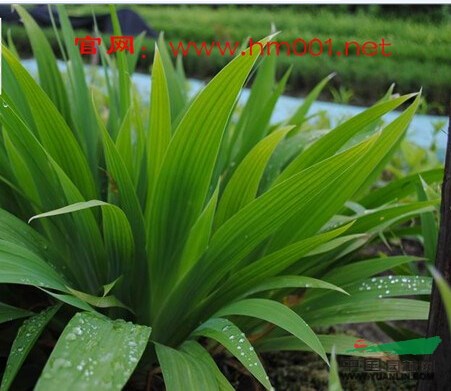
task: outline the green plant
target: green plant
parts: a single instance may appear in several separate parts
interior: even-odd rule
[[[338,89],[336,88],[330,88],[330,91],[333,97],[333,100],[335,103],[348,104],[350,103],[354,96],[354,92],[353,91],[342,86],[341,85]]]
[[[15,338],[2,381],[2,389],[8,389],[31,348],[48,325],[55,334],[61,333],[35,389],[121,389],[137,367],[137,375],[160,364],[167,390],[200,390],[233,389],[210,355],[221,344],[268,390],[272,385],[256,352],[285,349],[312,350],[328,362],[327,354],[335,344],[338,355],[344,353],[350,337],[316,334],[311,328],[338,324],[427,318],[428,302],[395,297],[430,294],[431,278],[414,276],[403,268],[404,275],[372,277],[418,260],[410,255],[363,259],[356,251],[388,229],[434,209],[438,200],[411,201],[404,198],[416,191],[418,176],[368,192],[399,145],[419,104],[420,94],[386,97],[372,107],[318,137],[317,130],[303,130],[310,106],[330,78],[323,80],[287,122],[274,125],[269,122],[278,97],[282,95],[290,70],[276,83],[276,57],[266,57],[260,62],[248,101],[237,119],[233,113],[237,98],[257,59],[258,53],[235,58],[193,100],[188,99],[181,63],[174,67],[161,38],[152,69],[152,88],[148,118],[129,77],[136,67],[136,58],[119,52],[115,60],[100,47],[107,92],[89,86],[64,6],[58,6],[61,24],[60,43],[67,65],[67,75],[61,75],[46,37],[24,9],[18,7],[38,62],[40,86],[25,70],[12,50],[3,47],[3,88],[0,121],[2,125],[0,149],[0,283],[9,304],[0,304],[1,321],[28,317]],[[413,103],[395,120],[381,129],[380,117],[413,98]],[[37,302],[23,285],[34,287],[52,297],[51,301]],[[116,35],[121,35],[116,13],[111,9]],[[289,303],[283,298],[295,293],[297,301]],[[424,172],[423,179],[428,184],[435,178]],[[28,309],[47,307],[40,314]]]

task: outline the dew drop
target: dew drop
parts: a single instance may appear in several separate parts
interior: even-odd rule
[[[70,333],[66,336],[66,340],[70,341],[74,341],[76,339],[76,335],[72,333]]]

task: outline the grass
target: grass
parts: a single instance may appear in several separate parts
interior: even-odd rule
[[[336,88],[344,86],[354,92],[351,103],[368,104],[381,96],[392,82],[396,81],[399,91],[406,92],[423,88],[424,95],[429,103],[429,112],[445,113],[451,77],[451,72],[448,66],[450,59],[449,51],[451,31],[449,18],[445,17],[430,24],[428,19],[423,21],[406,16],[388,17],[381,12],[371,13],[362,8],[355,13],[343,12],[341,8],[308,6],[267,8],[259,7],[220,6],[213,9],[208,6],[142,6],[134,5],[134,9],[157,31],[165,31],[166,41],[193,41],[197,42],[217,40],[241,41],[250,36],[255,38],[269,34],[271,22],[282,32],[277,39],[291,41],[299,37],[309,40],[316,37],[324,41],[331,37],[335,47],[341,47],[348,41],[364,42],[370,40],[379,42],[382,37],[392,43],[393,56],[388,58],[379,56],[371,57],[293,57],[280,56],[277,67],[279,76],[290,66],[294,67],[286,90],[293,94],[305,94],[330,72],[337,72],[337,76],[330,85]],[[194,53],[183,59],[187,74],[194,77],[209,78],[220,70],[232,58],[217,55],[197,57]],[[140,67],[145,70],[151,62],[153,53],[153,42],[146,40],[144,44],[147,56],[146,60],[140,60]],[[17,28],[13,28],[13,35],[21,47],[27,41]],[[80,14],[89,14],[91,9],[78,7],[73,10]],[[334,98],[325,91],[321,97],[328,99]],[[53,32],[49,29],[48,34],[56,45]]]
[[[290,75],[289,69],[280,81],[277,77],[277,57],[239,56],[222,69],[194,99],[188,99],[183,68],[174,66],[161,38],[153,61],[150,106],[145,108],[129,77],[137,64],[121,52],[114,58],[101,49],[105,88],[87,82],[84,61],[73,43],[74,37],[64,6],[58,6],[63,28],[58,33],[68,72],[59,72],[51,47],[38,25],[19,7],[39,68],[39,84],[24,69],[12,48],[3,47],[3,89],[0,110],[1,135],[0,140],[0,288],[7,303],[0,303],[1,325],[24,318],[28,320],[10,334],[3,348],[9,350],[1,387],[9,390],[32,349],[39,349],[44,332],[54,348],[43,352],[42,372],[34,387],[39,390],[122,388],[127,382],[160,367],[167,391],[233,389],[213,360],[218,351],[235,357],[265,390],[272,388],[258,352],[284,350],[288,341],[293,348],[312,351],[329,364],[329,353],[346,354],[350,338],[342,335],[325,335],[320,331],[332,325],[428,318],[431,277],[417,278],[416,256],[377,257],[366,260],[357,251],[370,243],[385,242],[384,232],[423,239],[422,220],[431,228],[439,199],[430,189],[437,182],[441,169],[422,171],[381,186],[377,182],[400,145],[420,102],[421,93],[395,96],[391,88],[374,106],[326,131],[307,123],[310,106],[329,82],[329,76],[316,86],[289,120],[271,125],[270,117]],[[243,108],[236,108],[237,98],[254,68],[256,72],[249,99]],[[405,110],[393,121],[385,125],[380,118],[404,104]],[[115,11],[111,8],[116,35],[121,35]],[[428,195],[416,200],[419,184]],[[389,271],[395,276],[374,278]],[[334,365],[331,383],[337,383]],[[415,290],[401,279],[411,280]]]

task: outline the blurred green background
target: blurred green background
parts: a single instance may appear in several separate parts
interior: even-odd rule
[[[451,5],[331,5],[240,6],[234,5],[220,6],[178,5],[122,5],[132,9],[141,15],[151,27],[159,32],[164,31],[166,40],[176,42],[201,41],[240,41],[250,37],[257,40],[269,34],[272,22],[280,32],[279,40],[291,41],[299,37],[307,41],[316,37],[323,41],[332,38],[334,49],[343,47],[346,41],[364,42],[369,40],[379,42],[383,38],[393,45],[387,50],[394,52],[392,56],[357,57],[353,54],[347,57],[330,57],[325,54],[317,57],[307,56],[301,57],[281,55],[278,60],[279,77],[291,64],[293,68],[287,91],[290,95],[302,96],[330,72],[338,72],[329,89],[323,92],[321,99],[360,105],[367,105],[377,100],[394,81],[397,86],[395,90],[401,93],[415,91],[422,87],[424,92],[423,112],[443,114],[447,111],[451,88]],[[209,57],[196,55],[194,50],[183,60],[187,76],[203,79],[209,79],[230,60],[229,56],[221,57],[217,51]],[[21,55],[28,58],[31,53],[24,29],[17,25],[4,25],[3,32],[5,39],[8,31]],[[69,6],[69,12],[74,15],[85,15],[93,12],[108,13],[107,5],[83,6]],[[140,59],[139,69],[147,72],[152,60],[153,44],[152,40],[144,40],[146,59]],[[56,51],[58,47],[52,28],[46,28],[45,31]],[[83,36],[90,32],[81,31],[76,36]]]

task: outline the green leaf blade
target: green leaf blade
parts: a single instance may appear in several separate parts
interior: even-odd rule
[[[149,327],[136,325],[119,320],[113,321],[102,316],[89,313],[78,313],[73,317],[64,330],[57,343],[50,357],[36,386],[35,390],[39,391],[75,390],[121,390],[131,375],[147,345],[151,330]]]

